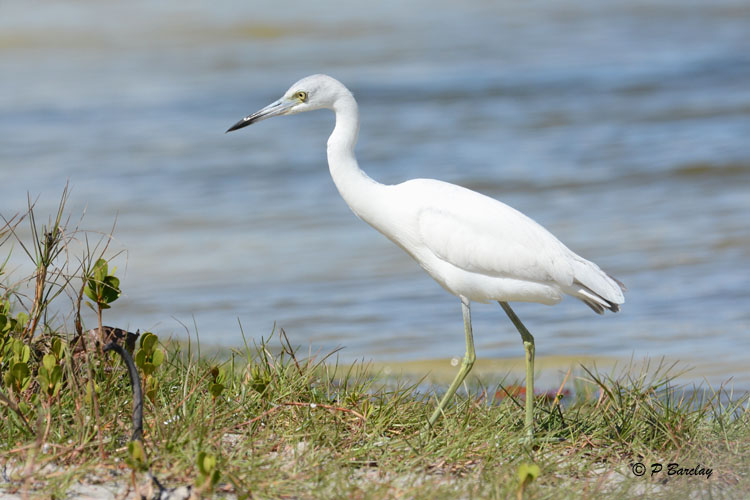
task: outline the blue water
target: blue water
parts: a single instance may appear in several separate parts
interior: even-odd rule
[[[358,154],[361,166],[376,179],[389,184],[420,176],[456,182],[500,199],[538,220],[570,247],[628,284],[627,303],[620,314],[598,317],[572,298],[554,307],[521,303],[516,310],[536,337],[538,355],[658,356],[727,365],[721,377],[749,378],[750,319],[750,5],[746,1],[552,2],[378,2],[365,6],[347,2],[284,2],[273,6],[234,1],[217,4],[172,0],[163,2],[4,2],[0,8],[0,213],[7,218],[24,209],[30,193],[40,219],[53,212],[66,181],[72,189],[67,209],[84,229],[106,233],[117,219],[111,253],[126,249],[115,261],[125,294],[105,316],[105,323],[181,337],[196,324],[203,343],[241,344],[240,321],[247,337],[268,336],[275,324],[285,329],[293,343],[325,352],[341,346],[344,359],[406,360],[461,356],[463,344],[459,302],[434,283],[401,251],[350,213],[326,172],[325,142],[333,124],[330,113],[320,112],[273,120],[225,136],[226,127],[273,100],[302,75],[320,72],[332,74],[350,87],[359,101],[362,121]],[[473,313],[479,357],[517,357],[522,353],[518,336],[498,306],[475,305]],[[10,264],[16,278],[32,273],[16,244]]]

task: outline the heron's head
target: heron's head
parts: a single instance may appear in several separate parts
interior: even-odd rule
[[[245,117],[227,130],[229,132],[242,128],[270,117],[293,114],[319,109],[334,109],[335,105],[340,98],[346,96],[351,98],[351,94],[345,86],[330,76],[319,74],[306,77],[293,84],[284,94],[281,98],[256,112]]]

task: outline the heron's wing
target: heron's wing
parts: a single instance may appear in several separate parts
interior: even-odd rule
[[[432,203],[423,198],[417,220],[418,234],[422,244],[438,258],[468,272],[546,283],[554,282],[566,287],[573,283],[575,273],[572,256],[576,256],[556,238],[540,225],[520,212],[498,201],[475,192],[451,184],[437,183],[432,188]]]

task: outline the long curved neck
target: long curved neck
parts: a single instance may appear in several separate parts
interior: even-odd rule
[[[369,223],[373,224],[379,192],[383,185],[375,181],[359,168],[354,152],[359,129],[359,116],[357,103],[352,95],[348,91],[338,97],[333,107],[335,114],[336,124],[327,144],[327,154],[330,172],[334,182],[340,194],[347,204],[356,215]]]

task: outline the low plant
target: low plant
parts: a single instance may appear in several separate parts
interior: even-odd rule
[[[158,336],[150,332],[145,332],[140,336],[139,343],[139,348],[135,355],[135,363],[143,375],[143,392],[150,401],[154,402],[159,386],[159,380],[156,371],[163,364],[165,357],[165,353],[159,346]]]

